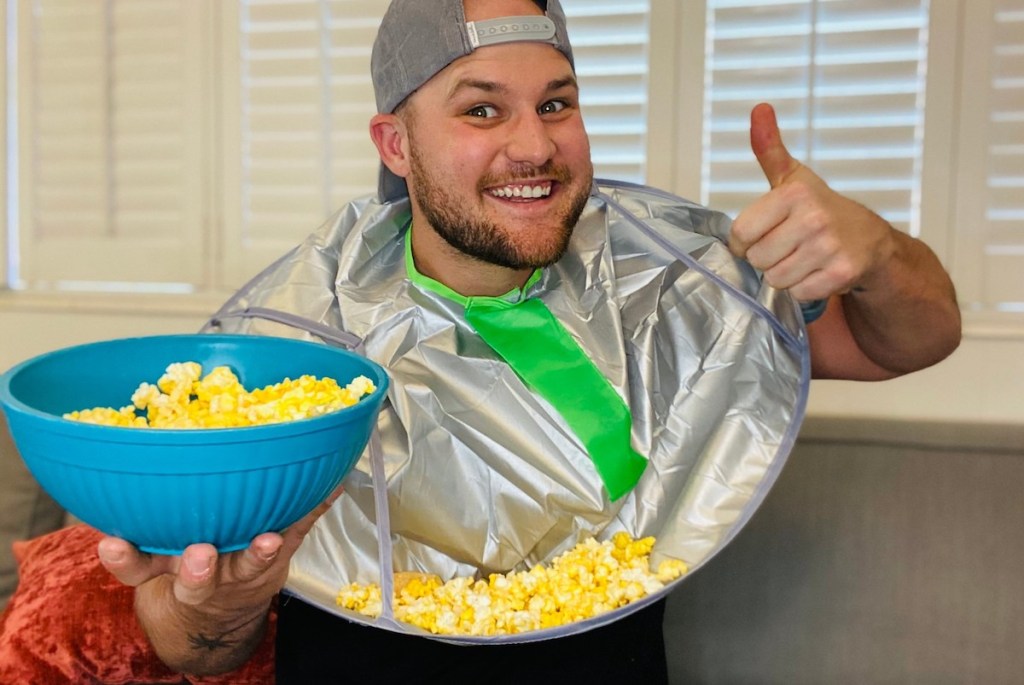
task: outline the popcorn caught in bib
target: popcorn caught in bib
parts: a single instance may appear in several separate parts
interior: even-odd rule
[[[394,617],[435,634],[484,636],[521,633],[564,625],[596,616],[628,604],[664,588],[666,584],[687,572],[686,563],[673,559],[663,560],[653,572],[650,567],[649,556],[656,540],[651,536],[634,541],[626,532],[618,532],[611,540],[602,542],[589,538],[553,560],[549,566],[541,564],[528,570],[491,575],[485,580],[458,576],[445,583],[435,575],[406,572],[395,574]],[[382,607],[381,587],[376,584],[364,585],[353,583],[342,588],[337,597],[337,605],[370,617],[379,617]]]

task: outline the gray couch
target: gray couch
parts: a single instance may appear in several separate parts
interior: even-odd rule
[[[10,545],[16,540],[24,540],[56,529],[65,523],[65,513],[47,494],[40,489],[18,456],[8,431],[4,414],[0,410],[0,611],[4,608],[17,583],[17,573]]]
[[[1024,682],[1024,482],[1024,426],[992,426],[841,420],[809,420],[780,479],[752,521],[723,552],[691,576],[670,598],[665,631],[672,683],[743,684],[977,683],[987,685]],[[9,542],[54,529],[64,521],[63,512],[34,485],[0,427],[0,593],[4,598],[15,582]]]
[[[1007,684],[1024,682],[1024,466],[1024,425],[1005,426],[841,420],[809,420],[783,473],[757,514],[731,545],[692,576],[671,597],[665,632],[674,683],[836,684]]]

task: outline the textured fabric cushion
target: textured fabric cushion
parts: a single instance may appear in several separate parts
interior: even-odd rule
[[[198,685],[253,685],[274,683],[273,669],[275,616],[265,639],[247,665],[233,673],[215,677],[182,676],[171,671],[159,661],[134,618],[132,589],[122,585],[99,564],[95,551],[102,534],[82,524],[59,530],[29,541],[15,543],[14,552],[19,571],[19,585],[0,621],[0,683],[30,683],[34,685],[96,683],[123,685],[130,683],[192,683]]]

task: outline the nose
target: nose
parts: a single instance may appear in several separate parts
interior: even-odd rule
[[[510,131],[506,151],[510,161],[518,163],[529,163],[538,167],[551,160],[557,148],[548,125],[537,112],[530,111],[518,117]]]

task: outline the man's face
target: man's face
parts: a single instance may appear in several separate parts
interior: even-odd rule
[[[424,218],[443,239],[462,252],[492,264],[515,269],[535,268],[553,263],[564,253],[573,229],[587,201],[593,176],[589,145],[579,107],[577,84],[568,61],[556,49],[544,44],[516,43],[479,49],[440,72],[409,98],[401,112],[409,133],[411,171],[406,180],[412,200]]]

